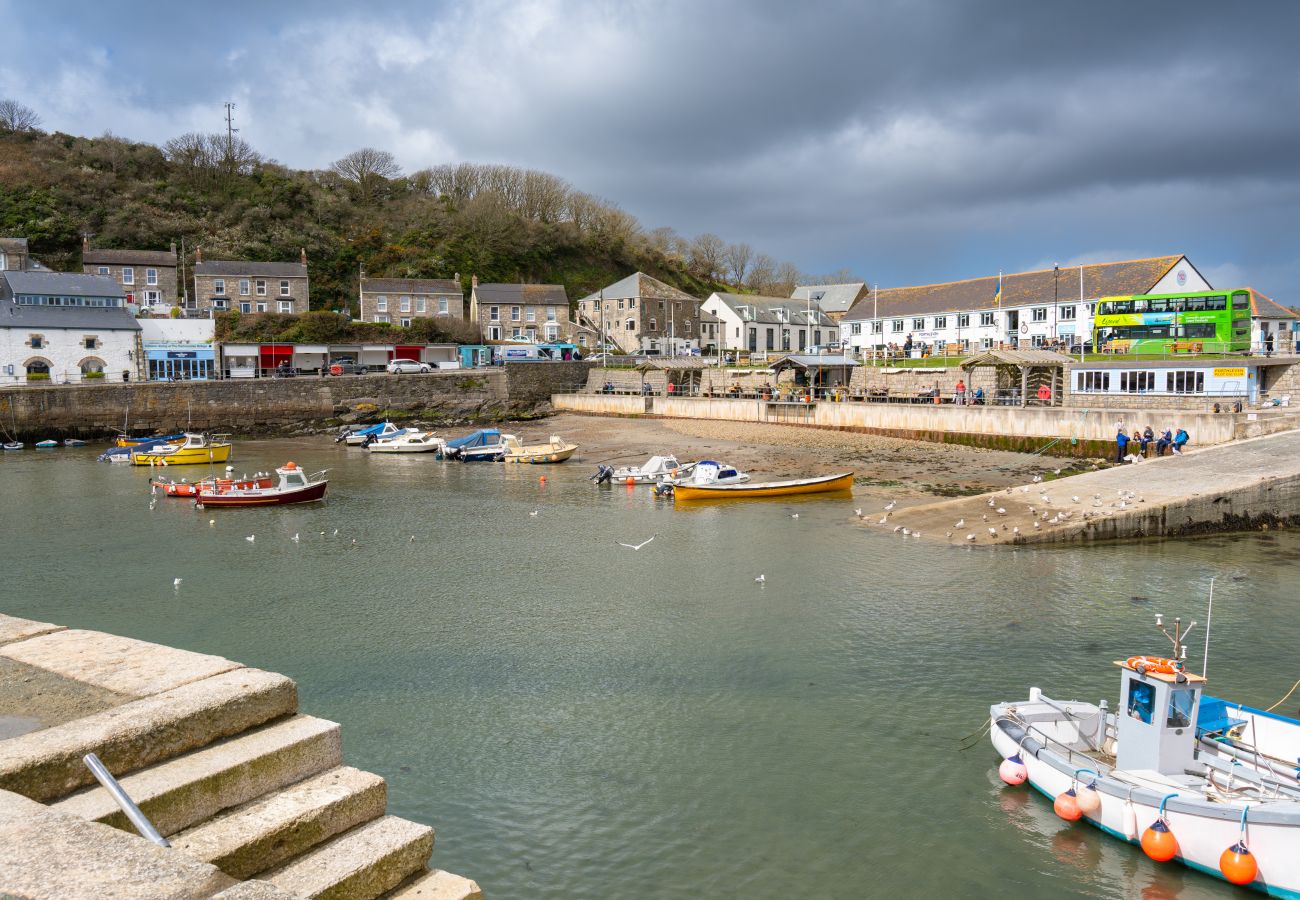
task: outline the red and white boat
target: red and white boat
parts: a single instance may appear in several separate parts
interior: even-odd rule
[[[211,477],[192,482],[183,479],[179,481],[157,478],[150,481],[151,493],[161,490],[166,497],[196,497],[202,491],[223,493],[232,489],[245,489],[255,487],[270,488],[277,484],[275,477],[265,473],[258,473],[251,478],[246,477],[239,479]]]
[[[254,484],[244,487],[231,487],[223,490],[214,485],[201,487],[196,498],[196,507],[229,507],[282,505],[320,501],[324,499],[328,483],[325,470],[309,476],[294,462],[287,462],[284,466],[277,468],[278,483],[266,486]]]

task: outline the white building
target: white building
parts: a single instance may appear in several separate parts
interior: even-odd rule
[[[880,350],[892,345],[900,349],[911,336],[913,345],[926,344],[936,350],[957,348],[962,352],[1005,346],[1041,346],[1059,342],[1071,347],[1090,339],[1096,302],[1101,297],[1213,290],[1209,283],[1183,254],[1155,258],[1095,264],[991,276],[947,283],[874,290],[864,295],[840,321],[841,339],[855,352]]]
[[[139,324],[127,311],[125,294],[120,285],[102,276],[42,271],[0,271],[0,383],[65,383],[104,378],[116,381],[125,378],[135,380],[141,376],[143,358]]]
[[[701,309],[717,318],[721,350],[778,356],[825,345],[838,339],[838,330],[835,323],[814,303],[804,300],[733,294],[716,292],[703,302]]]

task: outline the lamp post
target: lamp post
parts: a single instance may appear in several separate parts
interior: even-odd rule
[[[1059,264],[1054,264],[1054,299],[1053,322],[1053,339],[1054,343],[1059,341],[1058,326],[1059,328]]]

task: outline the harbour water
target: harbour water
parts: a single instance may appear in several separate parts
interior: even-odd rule
[[[1168,650],[1151,621],[1155,612],[1203,620],[1208,580],[1216,576],[1210,691],[1267,707],[1292,685],[1300,625],[1295,606],[1300,540],[1286,532],[1170,543],[1025,551],[935,547],[855,524],[852,509],[882,505],[877,497],[676,508],[642,488],[595,487],[587,463],[543,468],[445,463],[422,457],[375,458],[318,440],[241,442],[235,471],[266,470],[291,458],[309,470],[332,469],[328,506],[198,512],[190,502],[160,498],[151,511],[147,470],[97,464],[92,450],[25,451],[0,457],[0,525],[6,541],[1,611],[223,655],[297,678],[304,711],[343,722],[347,760],[389,779],[390,811],[437,827],[434,864],[476,878],[491,898],[732,897],[1225,897],[1228,887],[1056,818],[1047,800],[996,781],[996,756],[984,737],[959,752],[959,739],[983,729],[989,704],[1039,686],[1053,696],[1116,700],[1116,658]],[[618,547],[654,536],[639,552]],[[1198,669],[1202,632],[1192,638]]]

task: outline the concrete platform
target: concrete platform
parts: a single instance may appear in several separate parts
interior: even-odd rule
[[[1017,486],[1005,491],[900,509],[880,525],[881,511],[864,508],[864,525],[902,536],[903,527],[926,540],[979,546],[1172,537],[1276,527],[1300,527],[1300,431],[1291,431],[1148,460],[1038,484]]]
[[[63,630],[64,626],[24,619],[7,615],[0,614],[0,646],[14,641],[24,640],[42,634]]]

